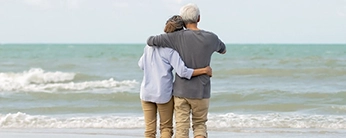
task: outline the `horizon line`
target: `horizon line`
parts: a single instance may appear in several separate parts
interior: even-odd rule
[[[116,45],[121,44],[136,44],[147,45],[144,43],[87,43],[83,42],[67,43],[64,42],[60,43],[54,43],[56,42],[48,43],[42,43],[36,42],[20,43],[22,42],[18,43],[1,43],[0,41],[0,45],[15,44],[118,44]],[[250,44],[248,45],[255,44],[273,44],[271,45],[280,44],[346,44],[346,43],[313,43],[315,42],[307,43],[295,43],[291,42],[293,43],[226,43],[224,44],[237,45]]]

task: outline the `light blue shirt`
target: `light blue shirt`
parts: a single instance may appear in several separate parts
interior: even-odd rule
[[[194,70],[186,67],[185,64],[180,57],[178,53],[174,50],[170,48],[161,48],[155,47],[145,46],[143,54],[138,63],[139,67],[144,70],[144,74],[143,79],[141,84],[140,95],[141,100],[150,102],[159,103],[166,103],[170,100],[172,96],[173,86],[173,75],[172,71],[174,69],[177,74],[181,77],[185,78],[190,79],[192,75]]]

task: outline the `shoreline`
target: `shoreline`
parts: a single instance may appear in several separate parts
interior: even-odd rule
[[[73,138],[77,137],[86,138],[115,138],[113,137],[122,138],[139,138],[143,137],[144,129],[139,128],[137,129],[47,129],[43,128],[35,129],[5,129],[1,128],[0,131],[0,137],[3,138],[57,138]],[[337,130],[317,129],[296,129],[286,128],[282,129],[262,128],[235,128],[230,131],[226,131],[216,130],[209,131],[209,138],[228,137],[255,138],[288,138],[286,137],[295,138],[304,138],[308,137],[321,138],[327,138],[331,137],[335,138],[344,137],[346,134],[346,130],[342,130],[338,129]],[[192,131],[190,131],[190,137],[192,137]]]

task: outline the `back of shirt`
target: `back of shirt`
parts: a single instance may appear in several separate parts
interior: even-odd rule
[[[173,78],[172,69],[174,69],[181,77],[190,79],[194,69],[190,69],[185,67],[184,63],[180,58],[177,52],[170,48],[161,48],[145,46],[143,54],[138,63],[140,67],[144,72],[143,80],[141,84],[140,95],[141,100],[146,101],[157,103],[166,103],[170,100],[172,96],[173,82]]]
[[[211,57],[215,51],[222,53],[226,48],[223,42],[214,34],[210,32],[202,30],[188,30],[184,30],[172,33],[157,35],[159,36],[150,37],[148,40],[148,44],[159,46],[165,46],[170,47],[178,51],[186,66],[190,68],[202,68],[210,65]],[[193,77],[189,80],[182,78],[177,75],[175,75],[176,78],[174,83],[173,94],[175,96],[196,99],[210,98],[210,77],[207,75],[202,75]]]

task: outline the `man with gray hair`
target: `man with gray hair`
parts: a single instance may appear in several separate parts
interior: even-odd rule
[[[200,15],[199,8],[194,4],[187,4],[180,9],[180,14],[185,24],[186,30],[177,31],[172,33],[162,34],[155,36],[148,37],[147,44],[150,46],[156,46],[169,47],[174,49],[178,52],[185,63],[186,66],[190,68],[201,68],[210,65],[211,57],[215,51],[222,54],[226,52],[225,44],[215,34],[198,28],[197,25],[200,20]],[[207,138],[207,127],[206,125],[209,106],[210,90],[211,92],[210,83],[210,77],[207,75],[202,75],[190,78],[190,80],[179,77],[176,73],[175,78],[173,91],[176,126],[176,132],[175,136],[178,138],[189,138],[190,118],[190,114],[192,114],[192,126],[195,138]]]

